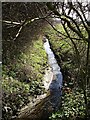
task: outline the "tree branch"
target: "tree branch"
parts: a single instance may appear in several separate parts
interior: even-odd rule
[[[54,25],[51,24],[46,18],[47,17],[44,17],[43,13],[38,5],[38,8],[41,14],[44,18],[47,23],[48,21],[48,23],[55,31],[64,36],[67,37],[66,35],[57,30],[54,26]]]
[[[85,15],[83,9],[82,11],[82,6],[80,2],[78,2],[80,9],[84,18],[86,23],[88,24],[88,22]]]
[[[82,17],[78,11],[77,8],[76,10],[72,3],[71,1],[69,4],[71,8],[75,11],[80,18],[87,32],[88,32],[88,29],[84,22],[83,18]]]
[[[79,56],[79,52],[75,43],[70,36],[70,34],[68,32],[67,27],[66,29],[65,24],[62,23],[63,27],[71,41],[74,46],[76,52],[77,58],[78,56],[79,57]],[[79,59],[80,58],[78,58],[78,60],[79,62]]]
[[[80,37],[85,40],[88,41],[88,39],[83,36],[80,32],[73,27],[67,19],[63,18],[60,18],[67,23],[68,27]]]
[[[49,7],[49,2],[47,7],[54,12],[55,15],[59,16],[61,20],[67,23],[68,27],[80,37],[85,40],[87,41],[89,40],[85,38],[81,32],[78,26],[74,20],[74,23],[77,27],[79,29],[77,30],[71,25],[70,21],[64,18],[63,17],[62,15],[64,14],[61,15],[58,11],[54,9],[55,8],[50,6],[52,6],[51,3]],[[70,5],[70,9],[71,8],[75,9],[75,10],[79,15],[79,16],[81,19],[84,25],[85,25],[83,20],[80,14],[79,13],[75,8],[71,7],[71,3]],[[70,19],[73,21],[73,19],[70,18],[72,17],[67,17]],[[83,27],[88,28],[86,26]]]
[[[70,19],[76,26],[79,32],[81,33],[81,31],[77,23],[72,17],[68,16],[65,14],[65,17]]]
[[[1,21],[4,23],[17,25],[20,25],[22,23],[16,22],[9,21],[3,20]]]

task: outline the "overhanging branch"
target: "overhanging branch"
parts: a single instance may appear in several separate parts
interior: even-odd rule
[[[22,23],[11,21],[2,20],[3,23],[9,24],[20,25]]]

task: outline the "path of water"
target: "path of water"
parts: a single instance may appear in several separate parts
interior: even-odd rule
[[[56,109],[58,109],[58,104],[60,103],[60,99],[62,94],[62,86],[63,78],[62,74],[60,70],[60,68],[55,58],[54,54],[51,49],[49,43],[48,39],[46,37],[42,38],[44,39],[44,48],[48,56],[48,62],[51,68],[51,72],[53,73],[53,78],[51,75],[51,80],[49,85],[49,89],[51,93],[52,97],[51,98],[51,102],[55,108]]]
[[[49,43],[48,39],[47,38],[43,38],[45,39],[44,46],[46,52],[48,56],[48,62],[52,70],[53,74],[53,78],[49,87],[50,90],[55,90],[56,91],[60,89],[61,91],[62,86],[62,82],[63,78],[62,74],[60,70],[60,68],[55,58],[54,54],[51,49]]]

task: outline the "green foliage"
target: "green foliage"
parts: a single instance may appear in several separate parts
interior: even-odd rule
[[[12,119],[16,117],[20,109],[26,105],[30,102],[30,96],[35,97],[33,96],[39,95],[44,93],[44,89],[42,81],[43,81],[43,77],[45,69],[47,66],[47,57],[45,51],[43,47],[43,44],[41,39],[40,37],[37,41],[33,41],[33,44],[30,45],[29,49],[25,49],[27,50],[23,52],[17,57],[19,58],[14,60],[16,61],[13,61],[13,65],[11,60],[10,63],[2,66],[3,68],[3,73],[2,71],[3,77],[2,83],[3,93],[3,108],[2,112],[4,113],[3,116],[3,120]]]
[[[79,55],[77,56],[74,45],[73,45],[71,40],[68,38],[66,38],[61,35],[52,29],[53,28],[48,27],[47,29],[46,27],[46,33],[49,37],[49,41],[51,45],[51,47],[54,52],[54,53],[59,65],[61,66],[61,72],[62,70],[64,81],[63,79],[64,86],[63,90],[64,88],[63,94],[64,94],[62,98],[62,106],[61,106],[59,111],[55,113],[54,112],[50,118],[53,120],[75,120],[82,119],[84,120],[86,113],[85,97],[84,93],[85,85],[86,85],[85,81],[84,77],[85,79],[86,59],[86,50],[87,43],[83,41],[74,41],[75,44],[79,52]],[[56,24],[55,26],[57,30],[65,34],[66,34],[61,25],[62,24]],[[90,93],[86,89],[87,95],[87,99],[89,104],[89,102],[88,97]],[[85,32],[83,29],[83,33],[85,36]],[[79,62],[78,60],[79,57]],[[76,35],[75,37],[77,37]],[[86,35],[87,37],[87,34]]]
[[[52,114],[52,117],[51,115],[50,119],[55,120],[68,120],[66,119],[71,120],[80,119],[84,118],[85,114],[85,106],[84,99],[84,95],[81,91],[77,90],[74,91],[69,93],[65,93],[65,94],[62,98],[62,108],[57,112]]]
[[[28,78],[28,79],[32,80],[36,80],[36,78],[39,83],[43,78],[44,71],[46,66],[47,66],[47,57],[45,51],[43,47],[42,40],[40,39],[37,41],[33,42],[33,46],[24,53],[25,52],[21,53],[19,60],[20,59],[22,61],[24,68],[24,70],[26,67],[26,70],[25,70],[24,71]]]
[[[2,115],[3,119],[4,120],[10,119],[17,116],[17,113],[20,109],[21,108],[25,105],[30,102],[29,98],[30,94],[30,90],[28,89],[30,89],[29,85],[18,81],[18,80],[13,79],[12,77],[4,76],[2,82],[3,97],[2,100],[3,107],[2,109],[3,117]]]
[[[29,49],[25,49],[27,50],[25,52],[21,52],[21,53],[15,61],[13,61],[13,65],[11,61],[10,62],[8,65],[3,65],[3,74],[10,76],[12,76],[14,78],[19,79],[17,80],[24,82],[28,82],[26,81],[31,82],[33,80],[37,80],[39,83],[43,78],[43,76],[45,68],[47,65],[47,57],[45,51],[43,47],[43,44],[41,38],[37,39],[39,40],[32,42],[34,43],[30,45]]]
[[[70,41],[69,38],[65,39],[63,39],[62,35],[61,37],[59,33],[56,32],[58,31],[52,30],[54,29],[49,26],[50,27],[46,28],[46,33],[49,37],[49,40],[51,44],[52,49],[56,52],[55,53],[59,55],[59,54],[63,55],[64,52],[69,51],[72,49],[72,46]],[[65,31],[63,29],[61,24],[58,24],[55,26],[57,30],[61,30],[59,31],[65,34]],[[49,30],[49,31],[48,32],[48,30]],[[72,52],[72,51],[71,50],[71,52]]]

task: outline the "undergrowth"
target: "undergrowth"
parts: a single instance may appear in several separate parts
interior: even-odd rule
[[[14,60],[16,61],[13,61],[13,65],[11,61],[9,61],[9,64],[3,64],[2,68],[3,68],[2,74],[3,76],[2,82],[3,96],[2,101],[3,99],[2,105],[3,103],[2,114],[3,120],[9,120],[17,117],[19,110],[30,102],[30,96],[36,96],[44,93],[43,78],[44,73],[47,66],[47,57],[45,51],[43,47],[43,45],[41,37],[39,37],[39,39],[35,41],[33,41],[33,44],[31,44],[29,49],[21,53],[18,57],[19,58]]]
[[[85,47],[85,45],[86,43],[82,41],[74,41],[78,49],[81,56],[80,56],[81,58],[81,64],[80,61],[78,64],[78,61],[76,53],[73,45],[69,38],[65,38],[54,30],[49,25],[47,29],[46,27],[46,34],[49,40],[51,48],[53,51],[57,60],[57,61],[61,68],[61,72],[63,73],[63,90],[62,101],[62,105],[58,111],[53,113],[52,114],[49,118],[52,120],[85,120],[86,111],[85,98],[82,85],[82,79],[84,80],[85,79],[80,77],[82,76],[79,70],[79,69],[78,65],[79,67],[80,63],[83,70],[84,62],[83,63],[84,59],[82,56],[83,56],[83,51],[82,51]],[[59,24],[57,24],[55,25],[56,29],[65,34],[65,33],[61,25]],[[90,100],[87,96],[88,103],[88,105]],[[85,53],[85,50],[84,51]]]

